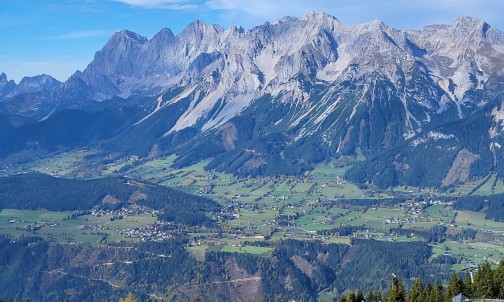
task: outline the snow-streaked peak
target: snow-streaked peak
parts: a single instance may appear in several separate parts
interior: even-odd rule
[[[130,31],[125,29],[126,30],[122,30],[113,34],[109,41],[111,40],[124,39],[130,39],[135,41],[141,44],[147,42],[148,40],[147,38],[134,32]]]
[[[323,12],[314,11],[310,11],[305,14],[301,17],[300,16],[299,20],[315,22],[319,23],[328,22],[339,22],[336,17],[333,16]]]
[[[196,20],[176,36],[170,29],[164,29],[149,39],[125,30],[115,34],[82,73],[76,76],[90,89],[94,99],[102,100],[118,95],[124,97],[137,94],[157,97],[165,91],[183,91],[171,100],[190,99],[190,106],[183,112],[169,133],[198,125],[203,132],[218,127],[240,113],[262,96],[269,95],[278,102],[295,104],[300,110],[290,119],[297,124],[320,104],[311,104],[313,84],[331,87],[329,96],[322,98],[327,107],[319,110],[321,115],[311,120],[312,125],[301,130],[310,134],[325,121],[338,106],[331,104],[333,97],[345,95],[356,102],[355,106],[377,102],[384,97],[397,99],[405,111],[407,136],[412,136],[437,114],[441,114],[454,104],[462,115],[464,103],[472,101],[466,96],[469,92],[483,88],[491,76],[503,73],[502,67],[495,64],[503,60],[504,41],[503,34],[483,21],[463,16],[450,25],[432,25],[419,30],[400,31],[378,20],[352,26],[344,25],[333,16],[319,12],[309,12],[300,18],[284,17],[273,23],[266,22],[247,31],[235,26],[225,29]],[[343,88],[342,83],[352,83],[363,91],[354,91]],[[375,89],[384,83],[391,86],[379,96]],[[154,112],[161,110],[168,102],[153,104]],[[357,107],[347,109],[352,113],[348,118],[356,117]],[[157,115],[151,112],[142,121]],[[187,96],[187,86],[194,92]]]

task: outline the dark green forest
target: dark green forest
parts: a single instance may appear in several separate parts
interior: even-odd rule
[[[119,201],[115,208],[127,205],[129,198],[133,193],[138,192],[145,194],[146,198],[135,202],[156,210],[160,210],[164,212],[158,216],[159,220],[190,225],[212,225],[213,223],[205,214],[220,211],[220,205],[211,199],[186,193],[163,186],[138,182],[121,177],[111,178],[104,178],[89,180],[80,180],[56,178],[47,175],[32,173],[0,178],[0,209],[5,208],[27,210],[45,209],[52,211],[73,211],[78,210],[82,211],[89,210],[95,207],[102,207],[102,199],[108,195]]]
[[[0,279],[0,297],[19,299],[28,297],[34,301],[57,301],[63,299],[74,301],[116,300],[132,291],[140,301],[145,301],[152,294],[165,297],[169,301],[194,301],[199,297],[206,297],[201,301],[233,301],[247,295],[247,290],[255,290],[258,301],[316,301],[320,291],[327,290],[343,294],[346,290],[373,289],[384,294],[389,286],[391,274],[397,274],[405,283],[406,288],[412,286],[415,278],[431,283],[448,281],[450,270],[446,263],[430,262],[431,251],[429,246],[422,242],[398,243],[354,239],[351,245],[339,244],[324,244],[318,241],[303,241],[289,240],[278,242],[271,256],[259,256],[218,252],[208,252],[204,262],[198,262],[183,247],[189,242],[184,239],[141,243],[131,246],[94,246],[81,244],[69,245],[46,242],[36,237],[23,237],[17,240],[1,237],[0,242]],[[258,278],[260,282],[220,284],[228,280]]]
[[[488,219],[501,222],[504,222],[504,194],[494,194],[496,195],[482,196],[474,195],[461,197],[454,205],[454,209],[459,210],[465,210],[477,212],[482,211],[485,213],[485,218]]]
[[[452,298],[460,294],[470,299],[504,299],[504,260],[501,260],[499,265],[494,268],[487,262],[479,266],[476,271],[473,282],[468,272],[463,278],[454,272],[444,288],[440,282],[426,284],[420,279],[416,279],[411,287],[407,291],[405,285],[399,278],[395,277],[391,278],[391,283],[388,291],[382,293],[374,290],[369,290],[365,297],[362,290],[358,290],[348,293],[340,298],[339,302],[378,302],[382,301],[387,302],[451,302]]]

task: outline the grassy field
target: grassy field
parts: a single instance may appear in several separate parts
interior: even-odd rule
[[[435,257],[447,251],[471,261],[478,261],[485,258],[496,259],[504,252],[503,239],[497,236],[504,231],[504,224],[484,219],[484,214],[464,211],[452,211],[441,205],[430,206],[411,222],[396,224],[385,224],[385,218],[409,218],[404,208],[370,208],[364,211],[345,209],[322,205],[321,201],[333,200],[341,198],[385,198],[399,194],[436,193],[413,187],[398,187],[389,191],[370,194],[370,190],[362,190],[355,185],[344,180],[344,174],[352,166],[336,167],[331,163],[320,164],[313,170],[300,177],[272,177],[238,178],[228,174],[205,170],[206,161],[181,169],[170,168],[176,156],[171,156],[142,162],[133,157],[125,158],[104,166],[101,176],[118,175],[119,170],[129,166],[133,167],[126,174],[188,192],[200,194],[215,200],[224,206],[234,205],[236,217],[220,224],[225,234],[224,239],[210,240],[199,245],[188,246],[187,250],[203,261],[205,253],[210,250],[265,255],[271,253],[272,249],[241,245],[244,240],[252,240],[256,237],[271,235],[272,242],[289,238],[305,240],[315,238],[328,242],[349,243],[351,237],[327,236],[316,236],[317,231],[347,226],[365,226],[371,230],[357,231],[358,235],[372,236],[380,240],[395,241],[411,241],[420,239],[401,237],[390,237],[388,232],[391,227],[399,227],[411,229],[426,229],[442,224],[454,233],[468,227],[479,231],[477,241],[461,244],[447,241],[445,245],[432,245]],[[134,242],[139,239],[123,238],[115,230],[146,226],[155,222],[156,218],[149,215],[136,216],[116,221],[110,221],[110,217],[81,216],[76,219],[66,219],[70,212],[26,211],[3,210],[0,214],[0,233],[12,236],[35,235],[57,242],[84,242],[94,244],[100,241],[105,233],[108,241],[121,241]],[[33,170],[61,177],[75,172],[84,156],[98,152],[94,150],[55,154],[24,167],[19,171]],[[485,182],[474,194],[485,195],[504,192],[504,183],[492,175],[489,179],[483,178],[458,188],[453,194],[467,194],[483,182]],[[52,224],[32,233],[24,229],[26,224]],[[104,229],[97,232],[78,229],[82,225],[103,225]],[[291,219],[288,225],[275,226],[276,219]],[[240,230],[239,237],[232,233],[236,230]],[[363,159],[362,154],[358,152],[359,161]]]
[[[61,221],[65,218],[69,216],[72,212],[53,212],[45,210],[20,210],[8,209],[4,209],[0,211],[0,223],[5,226],[9,219],[13,219],[20,220],[27,223],[33,223],[54,222]]]
[[[265,256],[270,254],[273,250],[273,248],[266,247],[250,246],[243,246],[235,245],[237,246],[224,245],[220,251],[222,252],[237,253],[243,253],[255,255]]]
[[[437,257],[446,253],[452,255],[456,257],[464,257],[468,261],[478,264],[483,262],[486,259],[490,260],[494,262],[504,259],[504,253],[502,245],[501,246],[493,244],[476,242],[460,243],[452,241],[447,241],[440,244],[431,244],[433,253],[433,257]]]
[[[456,187],[455,192],[452,194],[455,196],[466,196],[470,194],[474,189],[478,187],[484,182],[486,182],[486,177],[484,177],[479,179],[462,184]]]
[[[205,253],[210,251],[217,252],[238,253],[245,254],[249,254],[259,256],[266,256],[270,255],[274,248],[268,247],[263,247],[247,245],[242,245],[240,240],[224,240],[224,244],[220,245],[215,245],[209,246],[204,244],[202,245],[195,245],[186,247],[186,250],[192,254],[200,261],[204,261]]]
[[[3,209],[0,213],[0,234],[14,237],[25,236],[39,236],[50,241],[63,243],[72,242],[82,242],[91,244],[95,244],[100,241],[104,235],[107,235],[107,240],[112,242],[121,241],[135,242],[139,239],[124,238],[115,231],[122,229],[127,229],[151,225],[158,219],[149,214],[143,214],[135,216],[130,216],[122,220],[110,221],[111,216],[106,216],[96,217],[92,215],[88,215],[80,216],[75,219],[68,219],[73,212],[54,212],[43,210],[21,210]],[[102,225],[105,229],[93,231],[79,229],[83,225],[89,225],[93,226]],[[42,227],[35,231],[30,231],[25,228],[29,225],[38,225]]]
[[[495,182],[496,178],[496,174],[492,174],[484,184],[477,190],[472,194],[475,195],[479,195],[484,196],[489,195],[493,193],[493,186]]]
[[[489,230],[495,232],[504,233],[504,223],[500,222],[493,222],[495,221],[485,219],[485,215],[483,213],[466,211],[456,211],[457,215],[455,220],[457,225],[461,227],[468,227],[485,231],[485,230]]]
[[[480,181],[475,183],[475,185],[481,185],[472,195],[487,196],[493,194],[499,194],[504,193],[504,182],[499,179],[495,179],[497,178],[496,174],[492,174],[488,179],[486,177],[481,180]],[[483,183],[482,185],[480,184]]]
[[[348,223],[348,225],[357,226],[364,226],[368,227],[373,230],[379,230],[386,231],[390,226],[385,224],[385,218],[398,217],[403,215],[403,211],[395,209],[375,208],[372,209],[368,209],[365,213],[361,214],[358,218]]]
[[[318,294],[317,301],[320,302],[330,302],[334,301],[335,296],[329,293],[325,293],[325,292],[319,295]]]
[[[433,222],[437,222],[450,223],[453,219],[455,215],[455,211],[448,211],[444,206],[440,205],[434,205],[427,208],[424,215],[429,221]]]
[[[331,163],[323,163],[318,165],[317,165],[314,170],[309,173],[319,180],[328,179],[333,179],[337,177],[344,177],[345,174],[347,170],[348,170],[353,166],[349,165],[344,167],[336,168],[338,167],[333,167]]]
[[[493,188],[493,194],[500,194],[504,193],[504,183],[503,181],[499,179],[495,184],[495,186]]]
[[[310,207],[317,204],[319,199],[348,198],[363,198],[367,193],[343,179],[345,173],[351,166],[335,167],[330,163],[320,164],[312,171],[306,173],[305,178],[287,179],[268,177],[252,179],[240,179],[228,174],[204,171],[205,162],[179,170],[168,168],[174,157],[149,161],[132,170],[144,178],[159,181],[163,184],[194,193],[204,187],[211,188],[211,192],[207,196],[223,204],[238,202],[248,205],[262,205],[266,207],[260,211],[252,211],[247,207],[240,208],[238,212],[241,216],[222,225],[227,229],[245,228],[244,235],[268,234],[275,228],[270,224],[278,214],[287,215],[300,215],[295,221],[297,227],[276,230],[272,235],[270,240],[275,241],[288,238],[305,239],[317,231],[344,226],[366,226],[378,233],[362,233],[375,236],[380,240],[397,241],[411,241],[419,239],[402,237],[389,237],[386,233],[390,228],[399,226],[384,223],[386,218],[405,216],[404,210],[384,208],[369,209],[364,213],[335,208],[325,209],[314,209]],[[504,231],[504,224],[485,220],[481,213],[448,211],[444,206],[432,206],[427,208],[420,218],[414,222],[403,226],[405,228],[418,228],[425,229],[441,224],[448,225],[455,221],[455,227],[448,226],[450,229],[459,230],[470,227],[480,230]],[[455,244],[449,243],[448,246],[462,256],[472,260],[482,259],[492,254],[500,255],[504,249],[503,245],[493,241],[491,247],[472,243],[469,248],[457,248]],[[493,188],[494,178],[490,178],[480,189],[478,194],[498,193],[504,191],[504,183],[498,180]],[[481,179],[465,186],[460,186],[454,194],[468,194],[485,179]],[[240,243],[224,239],[225,251],[240,252],[236,246]],[[202,260],[207,247],[195,246],[187,248]],[[422,191],[415,187],[397,187],[392,191],[411,194]],[[349,238],[332,237],[323,239],[327,242],[349,243]],[[382,192],[375,196],[380,199],[389,197],[388,192]],[[289,204],[295,207],[284,207],[280,213],[273,209]],[[220,249],[222,246],[211,246],[210,249]],[[436,254],[440,251],[440,247],[435,247]],[[242,247],[242,252],[247,250]],[[497,250],[489,253],[493,249]]]
[[[92,149],[90,150],[84,149],[82,150],[76,150],[65,152],[58,152],[47,155],[43,158],[33,160],[26,163],[19,164],[6,170],[0,172],[2,174],[8,175],[31,171],[42,173],[57,177],[64,177],[72,174],[78,177],[80,165],[84,162],[84,157],[95,154],[99,151]]]
[[[204,245],[196,245],[192,246],[186,247],[186,250],[194,256],[198,261],[203,262],[204,262],[205,258],[205,254],[207,250],[208,246]]]

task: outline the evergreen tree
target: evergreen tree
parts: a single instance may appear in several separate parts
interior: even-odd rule
[[[446,290],[445,297],[445,302],[451,302],[453,297],[459,294],[464,292],[464,284],[461,278],[454,272],[453,272],[449,281],[448,286]]]
[[[359,289],[354,292],[347,293],[346,295],[341,297],[339,301],[342,302],[360,302],[365,301],[364,296],[364,294]]]
[[[409,302],[424,302],[426,301],[425,296],[425,290],[422,281],[418,277],[415,281],[414,285],[412,286],[410,290],[406,301]]]
[[[429,295],[428,296],[428,302],[443,302],[444,300],[444,296],[442,286],[438,283],[437,283],[432,286],[432,289]]]
[[[405,288],[401,281],[396,277],[394,277],[392,281],[392,284],[386,298],[386,302],[405,302],[406,298],[406,293]]]
[[[424,288],[424,301],[430,301],[430,298],[432,294],[433,288],[433,286],[429,281],[426,286]]]
[[[496,287],[496,297],[499,299],[504,299],[504,259],[502,259],[499,264],[494,273],[494,283]]]
[[[481,299],[489,299],[496,296],[496,289],[494,284],[493,271],[491,267],[489,262],[485,262],[484,264],[480,265],[474,279],[474,297]]]
[[[352,291],[352,293],[347,294],[346,299],[345,297],[345,302],[355,302],[355,295]]]
[[[464,281],[464,288],[463,295],[469,298],[473,298],[474,297],[473,290],[473,284],[471,278],[471,276],[469,272],[466,272],[466,275]]]
[[[355,292],[351,292],[346,294],[346,295],[341,297],[339,301],[342,302],[361,302],[366,301],[362,292],[363,291],[357,290]],[[379,302],[380,300],[376,301]]]
[[[357,302],[361,302],[365,301],[365,298],[363,292],[359,289],[357,291],[356,289],[355,296],[355,300],[353,300]]]
[[[119,302],[137,302],[137,301],[133,295],[132,293],[129,293],[127,297],[125,298],[121,298],[120,297]]]
[[[379,291],[370,290],[365,300],[367,302],[380,302],[382,301],[382,297]]]
[[[353,301],[353,292],[349,292],[351,293],[347,293],[347,294],[340,297],[339,302],[349,302]]]

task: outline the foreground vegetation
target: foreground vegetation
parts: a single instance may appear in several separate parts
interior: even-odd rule
[[[416,279],[413,286],[407,292],[403,283],[395,276],[392,280],[389,290],[383,295],[379,292],[371,290],[365,298],[361,289],[353,292],[348,293],[340,298],[340,302],[377,302],[381,301],[390,302],[451,302],[453,297],[460,294],[470,299],[504,299],[504,259],[497,268],[493,269],[490,264],[486,262],[478,267],[474,277],[473,283],[468,272],[463,279],[453,272],[446,288],[439,283],[424,285],[421,279]]]
[[[204,301],[234,301],[248,299],[252,293],[257,301],[285,301],[293,299],[297,301],[316,301],[322,293],[330,293],[335,297],[348,289],[374,288],[380,291],[386,290],[391,274],[395,272],[406,281],[416,276],[430,283],[449,277],[448,265],[428,263],[431,255],[429,246],[421,242],[397,243],[355,239],[349,244],[326,244],[319,241],[305,241],[287,240],[276,244],[268,257],[224,252],[207,252],[204,261],[197,261],[183,248],[189,241],[169,239],[159,242],[145,242],[122,246],[51,243],[36,237],[23,237],[16,240],[0,237],[0,266],[8,269],[0,271],[0,296],[17,298],[28,297],[37,301],[58,301],[65,298],[74,301],[116,300],[130,292],[143,302],[147,299],[174,301],[194,301],[199,297],[205,297]]]

